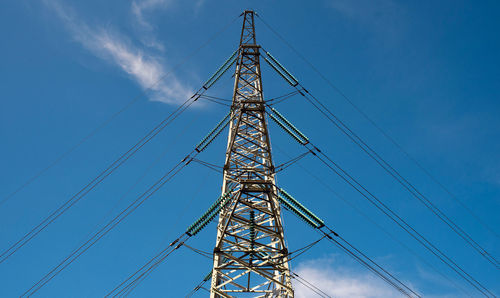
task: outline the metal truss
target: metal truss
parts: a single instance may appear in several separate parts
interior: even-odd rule
[[[211,286],[211,297],[294,297],[290,278],[290,272],[288,264],[288,252],[284,238],[280,207],[275,186],[275,170],[272,162],[270,141],[265,114],[265,103],[263,98],[259,57],[259,47],[255,42],[254,11],[245,11],[235,76],[235,82],[229,135],[227,147],[222,190],[223,194],[230,193],[231,199],[221,210],[218,223],[216,244],[214,250],[214,261]]]

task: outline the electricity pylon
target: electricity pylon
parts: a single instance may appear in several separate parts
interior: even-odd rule
[[[291,285],[288,261],[288,252],[285,241],[271,152],[270,139],[265,114],[265,102],[263,98],[259,54],[260,46],[255,43],[254,11],[245,11],[235,75],[235,82],[231,112],[231,117],[223,179],[222,194],[228,198],[219,215],[216,244],[214,250],[214,260],[211,287],[211,297],[251,296],[256,297],[293,297],[294,293]]]

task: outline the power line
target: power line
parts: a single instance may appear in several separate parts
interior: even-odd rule
[[[180,246],[173,248],[172,247],[174,244],[179,242],[184,235],[170,243],[170,245],[168,246],[152,259],[139,269],[127,279],[106,295],[107,296],[111,295],[115,291],[125,284],[131,278],[142,270],[153,261],[161,256],[162,260],[159,262],[152,265],[154,267],[149,270],[138,278],[133,284],[128,285],[126,289],[122,289],[120,292],[121,296],[126,296],[132,292],[139,284],[141,282],[159,265],[159,263],[163,261],[169,255],[175,250],[179,248]],[[174,227],[177,225],[182,215],[187,210],[187,205],[186,206],[183,211],[181,211],[174,225]],[[189,206],[194,197],[194,195],[188,203]],[[190,248],[190,247],[186,245],[184,240],[183,245]],[[191,161],[195,161],[195,158],[192,158]],[[117,293],[113,296],[118,296],[119,294]],[[202,188],[200,187],[197,192]],[[171,249],[171,251],[167,251]]]
[[[141,96],[137,96],[129,102],[117,112],[112,115],[97,127],[85,136],[78,142],[56,158],[56,159],[44,168],[32,176],[14,190],[0,201],[0,207],[11,198],[26,187],[36,180],[47,171],[53,167],[93,136],[105,127],[113,120],[119,115],[126,110],[141,98]]]
[[[422,297],[396,277],[374,261],[330,228],[322,221],[318,219],[321,225],[312,226],[317,232],[325,237],[362,265],[372,272],[384,281],[406,296],[412,298],[414,294],[417,297]],[[287,208],[285,208],[301,218],[304,216]],[[275,185],[276,189],[282,189],[276,185]]]
[[[231,104],[226,103],[217,98],[209,96],[207,96],[205,95],[199,98],[204,99],[214,103],[228,107],[232,106],[231,105]]]
[[[137,270],[121,283],[108,293],[104,296],[107,297],[113,296],[114,297],[122,295],[125,296],[129,293],[153,270],[162,262],[172,253],[183,245],[190,237],[189,235],[183,234],[164,249],[157,254],[141,267]]]
[[[349,245],[349,247],[354,248],[354,250],[350,249],[332,237],[327,238],[335,245],[340,248],[355,260],[393,287],[404,295],[408,297],[413,297],[408,291],[412,293],[417,297],[422,297],[410,288],[398,279],[384,269],[372,260],[351,245],[343,239],[341,238],[343,242]],[[377,269],[378,267],[382,272]],[[403,289],[404,286],[407,290]]]
[[[203,95],[203,97],[209,98],[225,102],[230,103],[232,103],[232,100],[230,99],[224,98],[208,95]]]
[[[299,279],[297,281],[305,286],[310,289],[317,294],[322,297],[331,297],[323,291],[309,282],[304,279],[294,272],[291,271],[291,277]],[[296,258],[307,251],[326,237],[325,235],[317,240],[303,247],[289,253],[289,256],[294,254],[294,258],[289,258],[288,261],[290,261],[295,258]],[[190,297],[200,289],[204,289],[203,286],[209,279],[210,274],[205,277],[186,297]],[[183,246],[184,246],[192,250],[196,253],[208,259],[213,260],[210,254],[194,248],[184,243]]]
[[[166,156],[167,152],[169,152],[174,146],[167,146],[165,150],[164,150],[157,156],[153,162],[151,162],[148,166],[137,179],[122,195],[117,201],[106,213],[99,222],[92,230],[92,231],[88,233],[78,245],[75,250],[87,240],[93,233],[93,231],[98,229],[99,227],[104,225],[109,219],[111,215],[118,207],[120,202],[124,200],[131,192],[146,176],[154,166],[158,164],[161,159]],[[192,118],[190,122],[172,139],[173,143],[177,143],[181,136],[185,134],[188,128],[195,122],[196,118]],[[206,175],[204,179],[206,179]]]
[[[420,169],[455,201],[471,215],[478,222],[495,236],[500,239],[500,235],[496,232],[478,216],[464,203],[433,175],[420,163],[413,157],[393,138],[387,133],[359,107],[344,93],[336,86],[324,75],[304,56],[288,42],[261,17],[257,15],[266,27],[274,34],[288,47],[311,68],[331,87],[354,108],[358,112],[388,140]]]
[[[211,292],[202,286],[209,280],[212,273],[212,271],[210,271],[210,272],[195,288],[189,293],[184,297],[187,298],[188,298],[193,296],[198,290],[203,289],[207,291],[207,292]]]
[[[358,213],[383,232],[396,242],[402,247],[409,252],[423,263],[425,264],[435,272],[441,276],[453,285],[454,287],[468,296],[473,297],[447,276],[436,268],[431,264],[424,259],[411,249],[395,236],[385,229],[376,221],[371,218],[365,213],[358,208],[351,202],[330,187],[328,184],[312,173],[306,168],[299,163],[298,162],[299,167],[305,172],[329,190],[335,196],[341,199],[345,203],[352,208]]]
[[[176,249],[183,245],[188,238],[189,237],[181,236],[175,241],[140,268],[119,285],[112,290],[107,296],[114,295],[112,296],[127,295],[131,291],[155,268]],[[344,239],[340,238],[343,242],[349,245],[349,247],[344,246],[336,240],[331,238],[329,234],[334,232],[330,230],[330,233],[322,232],[324,234],[323,238],[327,237],[333,241],[336,245],[340,247],[347,253],[387,282],[403,293],[407,293],[401,286],[396,285],[399,284],[408,289],[417,296],[419,296],[403,283],[357,249],[351,244]],[[296,251],[306,250],[309,249],[313,245],[319,242],[319,240],[307,246]],[[206,253],[193,249],[198,253],[205,257],[210,258]],[[383,273],[373,267],[373,265],[382,270]],[[412,297],[411,295],[407,294],[407,296]]]
[[[40,223],[0,255],[0,263],[4,262],[4,261],[17,251],[49,225],[93,189],[101,182],[119,167],[161,131],[181,114],[202,95],[208,90],[208,87],[203,86],[190,98],[171,113],[154,128],[126,152],[122,155],[103,171],[95,178],[77,193],[53,212]],[[225,26],[228,27],[232,22]]]
[[[16,252],[53,222],[98,185],[131,157],[146,144],[174,120],[188,108],[192,104],[198,99],[199,94],[195,94],[172,112],[154,128],[127,151],[123,154],[96,177],[86,185],[78,192],[38,224],[0,255],[0,263],[3,262]],[[199,92],[204,92],[201,88]]]
[[[286,94],[269,99],[266,100],[266,104],[272,106],[272,105],[276,105],[298,94],[299,93],[297,90]]]
[[[108,293],[107,293],[105,297],[112,296],[114,297],[119,296],[127,296],[132,291],[162,262],[174,251],[184,245],[195,251],[202,256],[210,258],[207,253],[197,250],[185,245],[185,242],[206,226],[213,218],[218,211],[215,209],[211,209],[214,213],[210,219],[207,219],[206,214],[201,218],[206,221],[203,223],[199,221],[189,227],[187,231],[171,243],[157,254],[141,267],[137,270],[121,283]],[[195,155],[199,153],[197,150],[196,153],[189,160],[193,160]],[[198,232],[192,232],[195,227]],[[215,202],[212,206],[218,206]]]
[[[286,80],[310,103],[336,127],[342,131],[347,137],[357,145],[371,158],[407,190],[413,196],[418,200],[444,223],[454,232],[469,244],[475,250],[498,269],[500,263],[489,253],[474,240],[453,221],[431,202],[405,178],[368,145],[341,120],[334,114],[320,101],[300,84],[279,62],[266,51],[266,55],[275,63],[270,65]],[[281,69],[276,68],[277,63]],[[292,132],[291,136],[297,138]],[[274,118],[271,113],[271,118]],[[288,74],[286,76],[284,72]],[[300,90],[298,86],[302,88]]]
[[[418,297],[421,297],[406,285],[383,268],[343,238],[328,228],[329,234],[323,231],[319,232],[325,235],[320,239],[307,246],[296,251],[299,252],[308,249],[325,237],[329,239],[349,255],[380,277],[385,281],[407,296],[412,297],[408,292],[400,286],[400,284]],[[153,270],[175,250],[183,245],[193,250],[204,257],[211,258],[208,254],[199,250],[190,247],[184,244],[190,238],[186,235],[183,235],[173,242],[166,248],[161,251],[119,285],[105,296],[112,296],[127,295]],[[333,234],[350,247],[347,247],[329,235]],[[316,288],[315,292],[321,295],[320,293],[324,293]],[[199,285],[198,289],[202,287]]]
[[[279,165],[275,167],[275,173],[285,170],[287,168],[300,160],[312,152],[310,150],[299,155],[294,158],[292,158],[286,162]]]
[[[451,219],[435,205],[395,169],[354,132],[341,120],[332,112],[318,99],[296,81],[292,86],[296,88],[299,93],[336,127],[340,130],[353,142],[357,145],[371,158],[380,166],[394,179],[400,184],[413,196],[418,200],[453,231],[475,250],[484,258],[498,269],[500,263],[477,242],[473,239]],[[267,56],[274,59],[267,51]]]
[[[4,261],[42,231],[56,219],[70,208],[93,189],[101,182],[123,164],[139,150],[159,133],[203,95],[210,87],[202,86],[199,90],[175,110],[170,114],[126,152],[123,154],[83,188],[76,194],[48,216],[41,223],[36,226],[29,232],[0,255],[0,264]],[[202,150],[210,143],[206,143]],[[212,86],[215,82],[214,80],[210,86]],[[212,141],[217,135],[211,139]],[[197,152],[201,152],[196,148]],[[223,130],[221,129],[219,133]]]
[[[300,283],[318,295],[318,296],[323,297],[332,298],[331,296],[327,294],[316,286],[302,277],[300,276],[295,272],[291,271],[291,277],[295,279]],[[199,290],[202,289],[208,292],[210,292],[209,290],[203,287],[203,286],[209,279],[204,278],[188,295],[185,296],[186,298],[191,297]],[[186,246],[187,248],[187,245],[183,245]]]
[[[337,236],[341,241],[345,243],[352,249],[373,264],[378,268],[395,280],[400,284],[417,296],[420,297],[420,295],[413,291],[413,290],[403,283],[397,278],[380,266],[358,249],[341,236],[339,236],[341,235]],[[326,228],[332,232],[330,228]]]
[[[199,164],[204,166],[218,173],[222,173],[223,171],[223,167],[206,162],[202,160],[198,159],[194,158],[196,159],[193,159],[193,162],[199,163]]]
[[[458,290],[462,292],[469,297],[473,297],[468,293],[464,289],[443,273],[416,253],[416,252],[411,249],[400,240],[388,231],[382,227],[379,223],[371,218],[365,213],[358,208],[351,202],[338,193],[334,190],[325,182],[317,176],[312,173],[305,167],[298,163],[299,166],[302,170],[328,189],[334,195],[339,198],[345,203],[369,221],[375,226],[395,241],[402,247],[409,252],[423,263],[449,282]]]
[[[165,174],[159,179],[127,207],[111,220],[84,243],[80,247],[76,249],[61,262],[22,295],[31,295],[37,292],[42,287],[51,280],[103,237],[117,225],[140,206],[150,197],[160,189],[163,185],[169,181],[176,175],[186,166],[214,140],[220,133],[213,133],[222,125],[220,123],[214,130],[185,157]],[[190,106],[187,104],[186,108]],[[222,126],[222,129],[226,126]]]
[[[487,293],[494,297],[494,295],[485,287],[469,274],[466,272],[450,258],[440,250],[437,248],[386,205],[364,187],[356,180],[346,172],[332,160],[327,156],[320,152],[326,159],[326,160],[319,155],[315,155],[319,160],[357,191],[378,209],[381,211],[428,250],[442,261],[446,265],[480,292],[487,297],[489,297]]]
[[[309,282],[307,280],[300,276],[295,272],[291,272],[292,278],[294,278],[300,283],[321,297],[333,298],[331,296],[327,294],[316,286]]]
[[[275,110],[271,110],[282,119],[276,123],[281,127],[295,139],[299,143],[310,150],[319,160],[343,180],[352,187],[405,231],[416,240],[437,257],[451,269],[473,286],[484,295],[488,297],[487,292],[494,296],[490,291],[465,271],[445,254],[412,227],[391,209],[363,186],[353,177],[343,169],[329,157],[310,142],[308,138],[299,131],[287,120]],[[276,117],[271,114],[271,118]],[[291,132],[290,128],[295,131]],[[280,122],[282,120],[285,122]]]
[[[59,156],[51,163],[28,179],[0,201],[0,206],[4,205],[3,204],[37,179],[47,171],[53,167],[93,136],[105,127],[119,115],[125,111],[131,106],[146,95],[147,92],[152,90],[156,85],[167,77],[197,54],[200,50],[206,46],[217,37],[229,28],[240,16],[238,16],[212,35],[203,43],[188,55],[175,65],[167,72],[161,75],[159,79],[144,90],[144,94],[139,95],[135,97],[118,111],[112,115],[97,127],[85,136],[73,146]]]
[[[185,167],[190,161],[190,155],[189,155],[178,163],[165,174],[143,193],[132,202],[128,207],[124,209],[91,237],[83,244],[79,248],[75,250],[49,272],[41,279],[25,292],[21,296],[30,296],[34,294],[42,287],[51,280],[97,242],[123,220],[140,206],[150,197],[160,189],[163,185],[169,181]]]
[[[212,258],[212,254],[208,252],[204,251],[200,249],[198,249],[184,243],[183,245],[187,248],[194,252],[195,253],[204,257],[207,258],[211,259]]]
[[[356,144],[375,161],[413,196],[417,199],[453,231],[464,240],[475,250],[498,269],[500,263],[478,243],[472,238],[452,220],[425,196],[395,169],[379,155],[337,117],[313,95],[304,88],[305,92],[301,94],[319,111]],[[313,101],[314,100],[319,105],[316,105]],[[306,95],[307,93],[311,98]]]

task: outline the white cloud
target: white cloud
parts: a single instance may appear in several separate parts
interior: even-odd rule
[[[345,297],[353,298],[368,297],[399,297],[402,295],[381,280],[369,273],[359,273],[345,267],[339,266],[334,264],[334,258],[327,258],[312,260],[300,263],[294,271],[301,277],[315,286],[328,295],[332,297],[340,298]],[[293,283],[295,290],[295,295],[297,298],[310,297],[315,297],[317,294],[304,285],[293,279]]]
[[[155,27],[150,21],[159,15],[156,13],[167,8],[171,8],[175,4],[180,2],[172,0],[133,0],[131,4],[131,11],[133,18],[134,28],[140,32],[139,38],[144,45],[164,53],[165,49],[164,46],[157,39],[155,33]],[[206,0],[197,0],[190,3],[192,6],[194,15],[198,14],[201,8],[204,4]]]
[[[426,297],[438,298],[445,298],[456,297],[467,296],[471,297],[473,296],[469,293],[461,286],[457,283],[454,283],[450,280],[442,276],[437,273],[429,271],[425,269],[421,266],[417,264],[416,269],[419,276],[428,284],[439,285],[440,288],[448,288],[445,290],[449,293],[444,293],[433,295],[426,295]]]
[[[160,9],[168,7],[172,2],[172,0],[133,0],[131,6],[131,12],[133,16],[133,20],[134,26],[139,32],[139,38],[143,45],[161,52],[166,51],[162,43],[158,41],[154,33],[154,26],[148,21],[145,19],[150,19],[152,12],[157,11]]]
[[[144,14],[150,11],[155,10],[159,8],[165,8],[173,1],[169,0],[133,0],[131,8],[132,12],[135,17],[137,22],[145,29],[151,30],[153,27],[149,22],[145,20]]]
[[[192,90],[180,82],[176,77],[171,74],[163,80],[162,77],[167,71],[166,65],[162,59],[135,46],[126,38],[104,27],[92,27],[76,18],[73,12],[56,1],[44,1],[46,5],[54,10],[70,33],[73,39],[97,56],[117,66],[139,85],[144,91],[149,91],[151,100],[159,101],[172,104],[183,102],[193,94]]]

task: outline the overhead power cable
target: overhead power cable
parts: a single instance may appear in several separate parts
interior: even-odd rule
[[[404,295],[408,297],[421,297],[421,296],[384,269],[381,267],[371,259],[369,258],[342,238],[341,239],[344,244],[337,240],[332,237],[327,238],[336,246],[343,250],[346,253],[355,260],[370,271],[371,271]]]
[[[168,72],[161,74],[158,80],[154,82],[145,89],[144,92],[134,98],[126,104],[119,110],[104,121],[98,126],[90,132],[74,145],[60,155],[52,162],[29,178],[23,183],[19,185],[16,189],[0,200],[0,207],[19,192],[36,180],[46,172],[57,164],[89,139],[100,131],[116,118],[139,100],[147,95],[147,92],[151,91],[154,87],[188,61],[207,45],[231,26],[240,16],[238,16],[232,20],[215,33],[209,37],[206,41],[196,48],[179,62],[172,67]]]
[[[300,93],[296,90],[297,91],[293,91],[286,94],[271,98],[266,100],[266,103],[270,106],[276,105]],[[214,96],[212,96],[204,94],[199,98],[204,99],[217,104],[230,107],[231,106],[232,100]]]
[[[284,261],[280,263],[276,262],[273,263],[275,264],[283,264],[287,262],[289,262],[297,258],[308,251],[313,247],[319,243],[327,237],[324,234],[323,236],[309,244],[305,246],[295,250],[288,253],[288,257],[287,261]],[[290,211],[291,210],[286,207],[284,207],[285,209]]]
[[[324,113],[325,110],[331,117],[325,114],[324,115],[366,153],[375,161],[400,184],[414,197],[424,205],[429,210],[452,230],[456,234],[475,250],[484,258],[498,269],[500,269],[500,263],[496,259],[468,234],[424,195],[419,190],[388,163],[341,121],[318,100],[306,90],[306,93],[312,97],[310,98],[303,94],[305,98],[319,110]],[[312,102],[311,98],[316,101],[319,105],[323,107],[323,110]]]
[[[300,276],[296,273],[292,271],[290,271],[291,275],[292,276],[290,277],[295,279],[300,283],[321,297],[331,298],[331,297],[312,283]],[[204,287],[203,287],[205,283],[209,280],[210,280],[212,272],[210,272],[210,273],[206,275],[204,279],[189,293],[185,296],[185,298],[192,297],[195,293],[201,289],[206,290],[204,291],[210,292],[209,290]]]
[[[323,291],[313,284],[297,274],[295,272],[291,271],[291,277],[295,279],[300,283],[321,297],[327,297],[325,298],[331,297]],[[203,289],[208,292],[210,292],[209,290],[203,287],[203,285],[208,281],[206,280],[202,280],[189,294],[184,297],[188,298],[186,297],[192,297],[198,290]]]
[[[286,209],[301,219],[318,232],[328,239],[351,257],[401,293],[408,297],[419,297],[421,296],[408,286],[358,249],[327,226],[325,225],[324,221],[315,215],[301,204],[294,198],[280,187],[276,186],[278,190],[278,199]]]
[[[19,192],[36,180],[46,172],[52,168],[56,165],[67,156],[69,155],[83,144],[89,139],[100,131],[104,128],[122,113],[139,100],[143,96],[138,96],[134,98],[119,110],[108,118],[102,123],[98,127],[94,128],[91,132],[86,135],[74,145],[60,155],[53,161],[45,167],[26,180],[25,182],[18,186],[15,190],[10,193],[0,201],[0,207]]]
[[[204,99],[214,103],[228,107],[232,106],[231,105],[230,103],[226,103],[226,102],[220,100],[220,99],[211,96],[207,96],[205,95],[199,98]]]
[[[266,103],[271,106],[276,105],[298,94],[299,92],[296,90],[283,95],[268,99],[266,99]]]
[[[291,271],[291,278],[296,278],[298,282],[302,284],[309,289],[317,294],[321,297],[331,297],[323,291],[309,282],[304,279],[294,272]],[[294,255],[293,257],[288,259],[288,262],[302,254],[318,243],[327,236],[323,236],[315,241],[301,248],[296,250],[289,253],[289,256]],[[211,279],[212,271],[210,271],[198,285],[187,295],[184,297],[190,297],[194,295],[198,290],[202,289],[209,291],[203,287],[206,282]],[[184,243],[183,245],[188,248],[194,251],[198,254],[208,259],[212,260],[212,255],[193,248],[188,245]]]
[[[291,273],[291,277],[293,278],[306,287],[321,297],[331,298],[333,297],[327,294],[316,286],[302,277],[297,274],[298,273],[292,272]]]
[[[133,201],[128,207],[124,209],[103,227],[95,233],[84,243],[70,254],[41,279],[25,292],[22,296],[31,296],[68,266],[116,226],[140,206],[149,198],[160,189],[163,185],[169,181],[195,158],[201,151],[193,150],[185,157],[165,174],[159,179],[142,194]],[[197,231],[189,233],[192,230],[188,230],[187,235],[194,235],[207,224],[203,222],[201,227],[197,225],[193,228]],[[209,144],[219,135],[210,133],[211,137],[202,141]]]
[[[194,252],[195,253],[204,257],[207,258],[211,259],[212,257],[212,253],[204,251],[200,249],[198,249],[184,243],[183,245],[187,248]]]
[[[121,283],[108,293],[104,297],[118,297],[125,296],[129,293],[153,270],[171,254],[176,250],[180,248],[191,236],[184,234],[178,238],[167,246],[166,248],[162,250]]]
[[[144,193],[131,203],[128,207],[123,210],[98,231],[83,244],[79,248],[75,250],[56,266],[51,269],[46,275],[20,296],[25,297],[31,296],[34,294],[41,288],[50,281],[79,257],[123,220],[140,206],[166,183],[169,181],[189,163],[189,159],[184,159],[176,165],[163,176]]]
[[[36,236],[59,217],[80,200],[123,164],[138,151],[166,127],[181,114],[192,104],[198,99],[199,95],[195,94],[172,112],[133,146],[112,163],[96,177],[92,180],[68,200],[61,205],[27,233],[0,255],[0,264],[6,260]]]
[[[300,160],[306,156],[311,153],[311,151],[307,151],[291,159],[286,162],[279,165],[275,167],[275,173],[285,170],[287,168]]]
[[[295,134],[294,139],[300,144],[313,151],[313,155],[316,157],[331,170],[349,185],[355,189],[359,193],[378,209],[387,216],[412,237],[438,258],[441,261],[466,281],[480,292],[487,297],[494,296],[488,289],[474,278],[455,262],[418,232],[395,212],[374,195],[362,185],[358,181],[313,144],[299,131],[292,125],[287,125],[288,121],[281,123],[280,127],[284,129],[289,135]]]
[[[123,154],[96,177],[77,193],[53,212],[40,223],[0,255],[0,264],[17,251],[42,231],[49,225],[81,199],[118,168],[138,151],[195,102],[199,99],[208,88],[205,83],[197,92],[171,113],[154,128],[126,152]],[[203,151],[222,131],[228,123],[228,122],[222,127],[217,127],[218,129],[211,132],[215,136],[208,135],[196,149],[199,152]],[[220,78],[221,74],[210,80],[210,87]]]
[[[207,282],[207,281],[211,279],[212,273],[212,271],[210,271],[198,285],[189,293],[184,297],[187,298],[188,298],[193,296],[198,290],[203,289],[209,291],[207,292],[211,292],[202,286]]]
[[[320,101],[300,84],[276,59],[267,52],[266,53],[274,63],[274,68],[279,70],[279,74],[291,84],[310,103],[336,127],[348,137],[351,141],[357,145],[371,158],[381,167],[406,190],[444,223],[456,234],[460,237],[470,246],[475,250],[484,258],[498,269],[500,269],[500,263],[476,241],[460,227],[449,217],[434,204],[392,166],[376,152]],[[297,86],[300,86],[304,92],[300,91]],[[271,113],[271,118],[273,117]]]
[[[107,294],[106,297],[113,296],[113,297],[120,296],[125,296],[129,293],[141,282],[162,262],[175,250],[183,246],[188,239],[198,234],[206,225],[212,221],[222,208],[229,203],[230,196],[233,189],[231,189],[219,197],[200,218],[187,228],[186,232],[162,250],[136,271],[126,279]],[[208,256],[202,253],[203,256],[208,257]]]
[[[467,292],[453,280],[446,275],[420,256],[414,250],[410,248],[394,235],[380,225],[376,220],[372,219],[369,215],[362,211],[351,202],[352,201],[347,199],[337,192],[328,184],[319,177],[310,171],[299,163],[297,163],[301,170],[310,176],[321,184],[330,192],[336,197],[340,199],[349,206],[371,223],[371,224],[379,229],[396,242],[404,249],[430,268],[433,271],[442,277],[450,283],[456,289],[460,291],[465,295],[469,297],[473,297]]]
[[[194,157],[193,162],[199,163],[199,164],[204,166],[218,173],[222,173],[223,171],[223,167],[210,163],[207,162],[196,158],[195,159]]]
[[[90,232],[85,235],[75,248],[75,250],[83,244],[87,239],[93,235],[94,231],[97,231],[100,227],[105,225],[114,213],[119,206],[122,201],[132,192],[147,175],[155,165],[159,163],[161,159],[165,157],[169,151],[174,147],[172,146],[167,146],[148,166],[137,179],[134,183],[130,185],[127,189],[115,203],[106,213]],[[173,145],[178,142],[179,138],[183,135],[185,135],[186,131],[194,124],[196,119],[193,118],[171,139]],[[204,181],[207,176],[205,176]],[[188,201],[191,202],[192,199]],[[179,216],[183,213],[181,212]]]
[[[423,236],[385,204],[370,192],[355,179],[346,172],[327,156],[321,153],[320,154],[325,158],[322,158],[319,154],[315,156],[330,169],[358,192],[377,208],[387,216],[434,255],[471,285],[487,297],[494,296],[488,289],[469,274],[460,266]]]
[[[203,97],[209,98],[217,100],[231,104],[232,102],[232,100],[230,99],[219,97],[208,95],[204,94],[206,95],[203,95]]]
[[[493,235],[500,239],[500,235],[492,228],[482,220],[480,216],[477,215],[448,188],[433,175],[419,162],[412,156],[393,138],[385,131],[359,107],[344,93],[334,84],[303,55],[287,41],[261,17],[257,15],[264,25],[300,58],[330,86],[335,91],[344,99],[358,112],[389,141],[401,152],[421,170],[444,191],[448,194],[448,196],[452,199],[468,212],[473,218]]]
[[[402,293],[409,297],[420,297],[418,294],[363,253],[330,229],[324,225],[323,221],[317,218],[309,211],[279,187],[277,187],[280,192],[279,200],[286,204],[286,208],[307,222],[311,218],[315,220],[310,224],[324,235],[323,237],[309,245],[294,252],[300,254],[306,251],[325,237],[330,239],[345,252],[371,271]],[[149,261],[130,276],[123,282],[112,290],[107,296],[116,296],[127,295],[132,290],[153,270],[167,257],[176,249],[185,244],[189,237],[196,235],[201,228],[205,227],[228,201],[225,194],[216,201],[202,217],[189,227],[185,235],[181,236]],[[194,250],[204,257],[211,258],[207,253],[198,250]],[[208,278],[206,277],[203,282],[196,287],[191,294],[201,288],[203,284]],[[333,238],[332,234],[339,238],[344,244]],[[326,227],[327,232],[320,228]],[[319,293],[325,293],[321,291]]]

